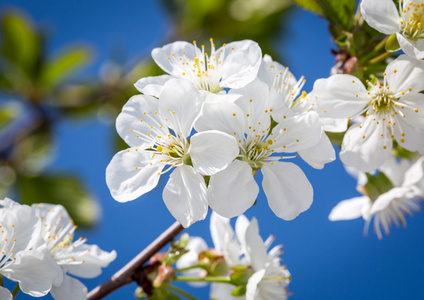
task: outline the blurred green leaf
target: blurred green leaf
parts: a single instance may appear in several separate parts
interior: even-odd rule
[[[2,106],[4,107],[0,107],[0,129],[5,126],[11,121],[16,118],[17,114],[18,114],[18,110],[16,107],[12,106]]]
[[[1,22],[2,40],[0,48],[2,55],[30,77],[35,74],[39,62],[41,50],[41,41],[40,37],[29,21],[24,15],[17,12],[8,12],[3,15]]]
[[[20,174],[17,179],[18,188],[20,192],[21,200],[23,204],[30,205],[34,203],[43,203],[60,204],[64,206],[76,224],[82,226],[91,226],[98,220],[99,214],[97,203],[89,194],[80,180],[76,177],[66,174],[45,175],[36,177],[28,176]]]
[[[388,191],[394,187],[392,183],[384,173],[381,172],[377,174],[379,175],[374,176],[368,173],[366,173],[367,178],[367,182],[364,187],[359,187],[359,189],[362,189],[364,193],[365,194],[373,201],[374,201],[382,194]]]
[[[387,40],[385,44],[385,50],[389,52],[395,52],[400,50],[401,48],[397,39],[397,38],[396,34],[392,34]]]
[[[246,286],[244,285],[240,285],[242,286],[238,286],[232,290],[231,294],[234,296],[242,296],[246,294]]]
[[[152,295],[147,298],[150,300],[181,300],[181,298],[176,295],[175,294],[164,287],[160,288],[155,288]]]
[[[294,3],[301,7],[314,13],[324,15],[324,12],[321,7],[317,2],[316,0],[293,0]]]
[[[41,82],[43,85],[47,85],[47,87],[54,87],[61,83],[71,72],[79,68],[89,61],[90,56],[90,52],[88,48],[80,47],[79,48],[67,49],[55,57],[47,61],[43,68],[41,78]]]

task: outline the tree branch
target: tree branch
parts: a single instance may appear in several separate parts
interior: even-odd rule
[[[185,230],[184,229],[179,222],[175,222],[148,246],[134,258],[126,265],[113,275],[109,280],[90,291],[87,297],[87,300],[95,300],[100,299],[106,296],[117,289],[127,284],[130,284],[133,280],[133,276],[136,270],[143,266],[149,259],[169,242],[182,231]]]

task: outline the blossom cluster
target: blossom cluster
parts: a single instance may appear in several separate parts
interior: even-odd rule
[[[19,204],[8,198],[4,199],[0,201],[0,233],[1,237],[0,244],[0,275],[18,283],[21,291],[35,297],[41,297],[50,292],[54,299],[73,300],[81,300],[86,299],[87,289],[83,283],[73,277],[92,278],[101,274],[101,267],[107,267],[116,257],[116,251],[108,252],[102,250],[96,245],[88,245],[85,238],[74,239],[74,232],[76,227],[63,206],[42,203],[29,206]],[[13,296],[7,288],[0,287],[0,299],[11,300]]]
[[[152,57],[168,75],[142,78],[134,86],[143,94],[132,97],[124,106],[116,122],[117,131],[130,147],[115,155],[106,170],[106,180],[112,195],[117,201],[124,202],[135,199],[153,189],[163,173],[172,172],[163,193],[163,199],[171,214],[185,227],[205,218],[209,207],[221,216],[230,218],[242,214],[255,203],[260,188],[253,177],[260,169],[263,175],[262,186],[271,209],[279,217],[285,220],[292,220],[311,206],[313,198],[312,187],[302,170],[295,164],[284,160],[300,156],[314,168],[320,168],[335,159],[335,152],[324,130],[343,131],[347,123],[320,117],[315,110],[313,100],[303,91],[304,79],[296,80],[289,70],[266,55],[262,58],[262,51],[256,43],[248,40],[229,43],[217,49],[211,38],[211,54],[206,53],[203,45],[200,49],[196,43],[175,42],[152,51]]]
[[[291,279],[291,275],[285,266],[280,265],[281,244],[267,250],[275,239],[272,235],[264,242],[260,236],[257,220],[253,218],[250,223],[244,215],[240,215],[237,219],[234,232],[228,219],[212,212],[210,225],[210,229],[214,247],[210,249],[201,237],[191,237],[186,248],[190,251],[177,261],[177,269],[190,269],[186,274],[202,276],[208,275],[204,269],[196,268],[205,264],[199,259],[213,252],[213,258],[221,263],[221,275],[229,275],[230,280],[235,281],[238,285],[236,288],[233,284],[213,282],[211,286],[210,299],[244,299],[248,300],[277,299],[287,299],[288,295],[287,287]],[[245,288],[245,296],[230,296],[235,294],[234,289],[238,290],[241,287]],[[227,268],[222,267],[224,261]]]

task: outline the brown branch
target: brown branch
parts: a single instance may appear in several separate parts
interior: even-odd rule
[[[126,265],[117,272],[106,282],[98,286],[88,293],[87,300],[94,300],[101,299],[117,289],[132,282],[134,273],[146,263],[149,259],[169,242],[184,229],[179,222],[175,222],[165,231],[141,252]]]

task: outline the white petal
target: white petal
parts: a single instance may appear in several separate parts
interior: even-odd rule
[[[369,100],[366,89],[359,79],[351,75],[341,74],[337,74],[325,79],[319,79],[314,83],[313,94],[315,98],[316,104],[315,110],[323,117],[336,118],[348,118],[354,116],[364,109],[364,107],[368,104]]]
[[[371,214],[374,214],[385,209],[394,199],[401,198],[405,197],[408,193],[410,191],[409,188],[401,187],[396,187],[379,196],[372,205],[371,208]]]
[[[154,140],[145,140],[139,137],[152,132],[151,126],[156,124],[150,120],[146,120],[145,118],[152,118],[157,122],[159,118],[155,113],[158,109],[159,100],[155,98],[147,95],[138,95],[130,98],[128,102],[124,106],[121,113],[118,116],[116,122],[116,129],[121,138],[131,147],[138,147],[145,149],[154,144]],[[145,111],[147,115],[143,115]]]
[[[424,173],[424,157],[422,157],[416,161],[406,172],[404,178],[404,180],[402,186],[407,187],[420,183],[422,184],[423,183]]]
[[[397,39],[401,48],[404,52],[405,54],[414,59],[420,60],[424,59],[424,42],[422,38],[416,41],[411,40],[405,37],[401,34],[397,32]]]
[[[16,259],[10,264],[4,267],[0,270],[1,274],[14,281],[19,282],[20,289],[25,293],[35,297],[39,297],[47,294],[50,290],[53,283],[61,283],[63,279],[62,274],[62,270],[57,263],[53,261],[48,250],[45,245],[35,250],[20,251],[16,255]]]
[[[0,205],[4,207],[2,208],[9,208],[14,206],[18,206],[22,205],[18,203],[7,197],[6,197],[2,200],[0,200]]]
[[[69,260],[74,257],[80,261],[85,261],[80,264],[61,264],[66,269],[68,273],[78,277],[87,278],[93,278],[98,276],[102,273],[102,269],[108,266],[117,256],[116,251],[108,252],[101,249],[96,245],[91,245],[83,244],[73,249],[69,254]]]
[[[158,98],[161,93],[163,89],[163,87],[166,82],[174,77],[167,75],[164,75],[160,76],[155,76],[145,77],[138,80],[134,85],[137,90],[146,95],[154,96],[154,97]]]
[[[331,162],[335,160],[335,151],[327,135],[323,132],[320,140],[317,145],[310,148],[303,150],[297,152],[302,158],[306,162],[313,167],[317,169],[322,169],[326,163]]]
[[[422,138],[424,135],[424,128],[418,128],[413,125],[408,123],[406,117],[404,118],[397,118],[396,123],[394,127],[394,135],[396,140],[400,146],[408,150],[413,151],[418,151],[422,154],[424,154],[424,139]]]
[[[13,300],[13,298],[11,292],[7,289],[1,286],[0,287],[0,299],[5,300]]]
[[[249,259],[251,265],[254,270],[259,270],[265,267],[268,260],[268,255],[266,246],[265,246],[262,238],[260,237],[258,224],[256,218],[253,218],[250,223],[247,229],[245,234],[246,234],[245,238],[246,242],[246,249]]]
[[[273,61],[271,56],[266,54],[263,57],[261,65],[258,74],[258,78],[264,82],[270,87],[274,86],[274,82],[277,75],[283,74],[286,72],[288,79],[284,81],[290,86],[294,86],[296,83],[296,79],[292,73],[286,69],[286,67],[275,61]]]
[[[225,53],[222,63],[222,79],[219,86],[230,88],[240,88],[246,85],[255,79],[262,59],[262,53],[260,48],[257,43],[250,40],[244,40],[242,41],[232,42],[217,50],[216,54],[222,49]]]
[[[247,127],[244,114],[240,107],[233,103],[227,102],[221,101],[223,102],[209,103],[204,103],[202,111],[200,116],[195,123],[195,127],[196,131],[200,132],[210,130],[216,130],[221,131],[234,136],[238,139],[244,139],[244,134],[246,126]]]
[[[246,232],[250,222],[244,215],[241,215],[237,218],[235,226],[236,235],[238,240],[241,244],[241,249],[245,255],[247,255],[246,248]]]
[[[181,79],[172,79],[166,83],[160,96],[159,107],[159,111],[162,118],[168,118],[170,124],[169,127],[186,137],[190,135],[194,122],[197,118],[199,116],[202,105],[204,101],[204,95],[199,92],[194,86],[193,84],[188,81]]]
[[[182,165],[174,170],[170,176],[169,180],[163,192],[163,199],[168,209],[181,225],[186,228],[195,222],[205,218],[208,210],[208,205],[206,197],[206,186],[203,177],[199,174],[190,166]]]
[[[210,289],[210,296],[209,294],[210,299],[229,300],[244,300],[245,298],[241,296],[232,296],[232,294],[231,294],[235,287],[234,285],[223,283],[212,283]]]
[[[212,175],[224,169],[236,158],[239,153],[237,142],[234,137],[222,132],[215,130],[211,130],[198,133],[192,136],[191,140],[190,156],[195,170],[203,175]]]
[[[253,205],[259,192],[259,188],[253,177],[251,167],[245,162],[235,160],[224,170],[212,176],[211,175],[207,193],[209,205],[213,210],[222,216],[230,218],[242,214]]]
[[[342,150],[340,153],[340,158],[344,164],[354,167],[365,172],[370,172],[380,167],[390,155],[392,147],[392,141],[390,137],[381,137],[382,129],[385,125],[381,124],[380,126],[376,124],[376,121],[372,121],[370,117],[366,119],[361,128],[359,124],[356,124],[349,128],[344,137],[342,145]],[[386,145],[386,149],[382,147]]]
[[[180,269],[189,267],[200,264],[199,263],[199,254],[204,250],[208,249],[208,246],[204,240],[200,237],[190,236],[189,241],[186,247],[186,249],[190,251],[186,253],[177,261],[176,265],[177,269]],[[185,276],[188,276],[186,271],[185,273],[184,271]],[[196,273],[200,273],[198,271],[197,269]]]
[[[253,300],[257,299],[257,293],[258,285],[264,276],[266,271],[267,270],[263,269],[256,272],[249,278],[246,288],[246,300]]]
[[[405,117],[403,117],[403,120],[412,126],[417,128],[424,129],[424,94],[411,92],[401,97],[397,103],[397,109],[400,110]],[[424,83],[423,85],[423,91],[424,89]]]
[[[184,56],[183,52],[185,52],[185,56],[188,58],[193,58],[196,53],[201,51],[195,46],[187,42],[182,41],[178,41],[173,43],[168,44],[160,48],[156,48],[152,50],[152,57],[157,64],[166,72],[174,76],[182,77],[182,73],[181,62],[174,57],[182,57]]]
[[[273,130],[273,143],[269,149],[273,149],[277,152],[294,152],[307,149],[316,145],[317,145],[320,140],[323,133],[319,121],[319,117],[317,113],[312,111],[306,113],[288,118],[278,124]]]
[[[330,213],[329,218],[330,221],[349,220],[355,219],[363,216],[363,212],[369,210],[371,205],[371,202],[369,198],[365,196],[357,197],[346,200],[341,201],[334,207]]]
[[[152,190],[157,184],[160,176],[158,174],[163,167],[163,165],[155,166],[150,166],[151,154],[140,151],[136,151],[136,148],[131,148],[129,149],[118,152],[112,159],[106,170],[106,181],[109,189],[114,199],[120,202],[125,202],[133,200],[146,193]]]
[[[394,186],[401,186],[404,178],[405,173],[407,170],[411,165],[409,161],[410,160],[403,159],[398,162],[397,158],[393,156],[390,156],[379,169],[379,171],[384,173]]]
[[[274,162],[274,164],[269,166],[265,164],[262,168],[263,178],[262,185],[268,200],[268,203],[273,212],[279,217],[285,220],[291,220],[297,217],[302,212],[306,211],[312,203],[313,197],[313,192],[312,187],[302,170],[293,163]]]
[[[210,225],[210,229],[212,240],[217,251],[221,251],[225,248],[225,244],[233,238],[234,232],[230,224],[229,219],[221,216],[214,212],[212,212],[211,216]]]
[[[321,125],[324,131],[331,132],[345,132],[347,129],[348,122],[347,118],[342,119],[332,118],[325,118],[321,117],[320,120]]]
[[[55,300],[82,300],[86,299],[87,295],[87,287],[82,283],[78,280],[69,276],[65,275],[63,283],[59,286],[53,286],[51,290],[51,294]]]
[[[400,18],[399,13],[395,5],[392,0],[362,0],[361,5],[361,11],[362,15],[367,23],[372,27],[378,31],[387,35],[389,35],[400,31]]]
[[[424,76],[424,61],[420,61],[405,55],[400,55],[397,59],[391,62],[387,67],[385,71],[386,74],[387,84],[393,92],[400,92],[402,91],[407,92],[410,87],[413,93],[418,93],[424,89],[424,85],[422,79]]]

